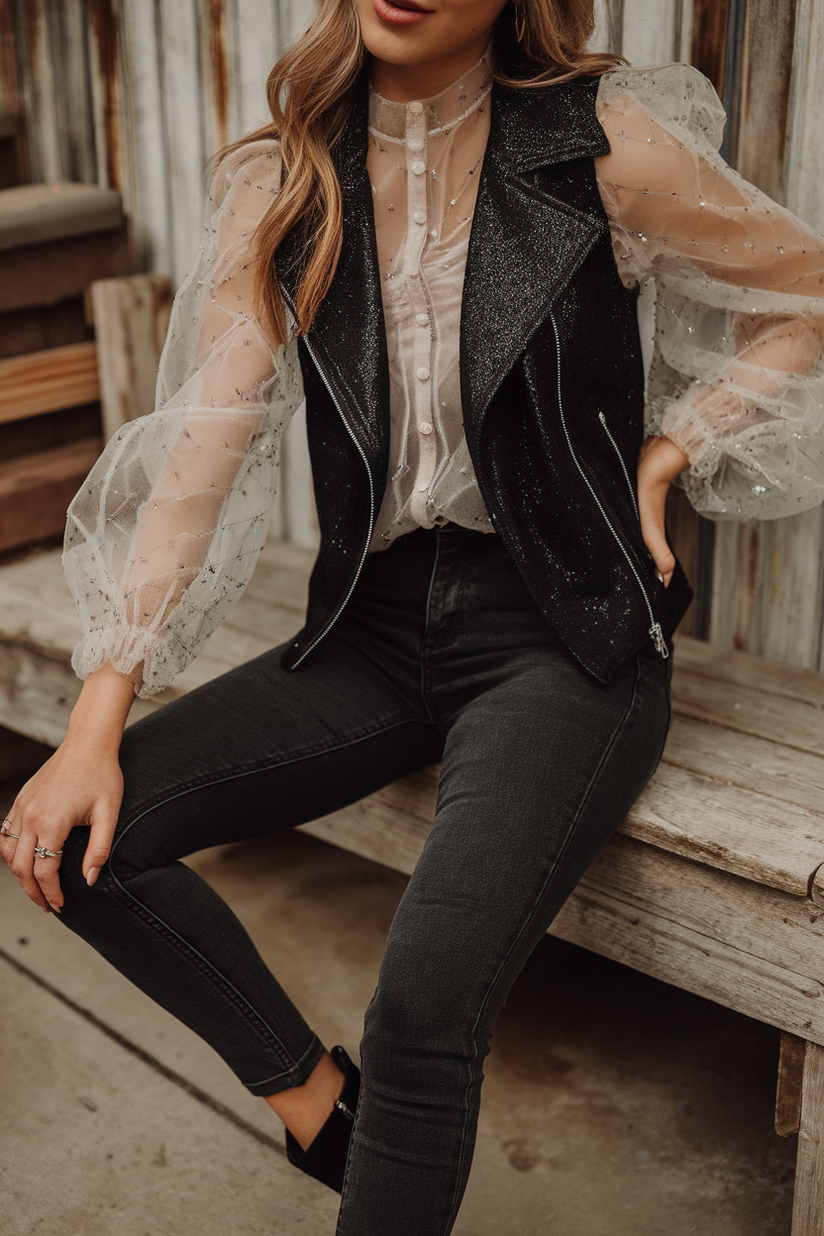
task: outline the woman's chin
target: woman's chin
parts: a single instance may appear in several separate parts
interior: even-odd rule
[[[357,0],[355,5],[360,21],[362,38],[367,51],[375,58],[399,65],[421,64],[437,60],[443,55],[444,34],[449,35],[448,22],[446,32],[442,15],[434,10],[418,11],[393,4],[390,0]]]
[[[363,41],[368,52],[377,60],[400,67],[429,67],[456,62],[456,74],[481,55],[488,42],[492,30],[506,0],[354,0],[354,5],[360,24]]]

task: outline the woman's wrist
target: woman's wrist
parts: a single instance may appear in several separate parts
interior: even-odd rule
[[[134,684],[130,679],[114,670],[111,665],[107,664],[90,674],[85,681],[80,695],[71,715],[66,739],[74,746],[81,745],[93,746],[98,751],[108,749],[117,754],[131,706],[135,699]]]

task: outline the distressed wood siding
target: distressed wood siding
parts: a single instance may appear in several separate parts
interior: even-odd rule
[[[817,0],[749,0],[743,20],[738,89],[740,102],[736,145],[731,158],[742,174],[824,231],[824,130],[822,126],[820,85],[824,71],[824,22]],[[740,524],[729,522],[716,524],[709,638],[720,646],[743,648],[798,665],[822,669],[822,626],[824,622],[824,511],[819,507],[802,515],[775,521]]]
[[[268,121],[265,80],[278,54],[302,29],[313,9],[308,0],[60,0],[0,0],[0,57],[7,66],[3,89],[26,120],[26,141],[19,148],[34,180],[71,179],[119,187],[131,222],[134,259],[143,269],[170,274],[176,286],[191,264],[199,243],[206,162],[221,146]],[[690,59],[712,78],[731,114],[724,152],[743,174],[824,231],[824,130],[819,83],[824,79],[824,17],[819,0],[595,0],[596,26],[592,47],[620,51],[637,65]],[[746,648],[798,664],[824,669],[824,515],[821,510],[768,524],[706,524],[675,493],[669,506],[672,537],[701,594],[685,625],[723,647]],[[286,438],[273,531],[309,547],[316,538],[303,416],[299,415]],[[655,301],[648,288],[642,300],[642,324],[648,342]],[[9,56],[13,30],[18,62]]]
[[[693,9],[689,60],[712,80],[721,95],[724,85],[728,27],[730,11],[728,0],[693,0]]]

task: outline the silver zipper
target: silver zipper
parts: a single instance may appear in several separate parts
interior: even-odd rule
[[[333,616],[311,644],[306,648],[291,668],[296,669],[309,654],[315,649],[336,623],[352,596],[363,569],[373,534],[375,518],[374,485],[370,467],[365,453],[348,423],[337,398],[320,365],[308,339],[304,336],[303,341],[320,375],[348,433],[355,445],[364,463],[369,481],[370,497],[370,515],[368,535],[355,576],[345,598]],[[296,321],[297,319],[295,307],[284,291],[284,298],[287,302]]]
[[[604,412],[599,410],[599,419],[620,462],[630,495],[637,519],[640,525],[640,516],[635,493],[625,461],[609,428]]]
[[[658,654],[665,660],[670,656],[660,623],[656,621],[649,595],[629,552],[624,545],[579,460],[571,440],[566,420],[563,403],[562,370],[562,354],[559,329],[554,313],[549,312],[555,336],[557,359],[557,381],[559,408],[562,425],[569,451],[578,470],[610,531],[623,554],[637,582],[645,601],[652,625],[649,630],[649,635]]]
[[[334,1107],[342,1112],[345,1117],[351,1121],[354,1121],[354,1114],[350,1108],[346,1104],[343,1100],[337,1099],[334,1104]]]

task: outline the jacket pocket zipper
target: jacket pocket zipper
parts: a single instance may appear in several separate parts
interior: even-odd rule
[[[334,1107],[342,1113],[346,1119],[353,1123],[354,1119],[354,1114],[344,1101],[339,1098],[335,1102]]]
[[[670,656],[660,623],[656,619],[649,595],[638,570],[628,550],[619,536],[605,508],[582,466],[572,443],[564,411],[562,375],[562,354],[559,330],[554,312],[549,314],[555,336],[557,360],[557,385],[560,417],[567,445],[576,468],[584,481],[608,528],[619,547],[629,566],[643,596],[650,618],[651,625],[648,633],[657,653],[665,660]],[[629,483],[629,478],[616,444],[602,416],[602,421],[621,461]]]
[[[292,668],[296,669],[326,636],[339,619],[354,591],[364,566],[373,534],[375,518],[375,495],[373,478],[365,452],[351,428],[345,416],[335,393],[325,374],[309,341],[304,336],[304,343],[324,383],[335,407],[350,437],[354,443],[363,461],[369,482],[370,500],[370,513],[368,534],[357,570],[346,596],[335,613],[315,639],[302,653]],[[281,290],[296,321],[296,310],[290,298]]]
[[[640,515],[635,492],[629,474],[625,461],[609,428],[604,412],[599,410],[599,420],[603,427],[607,436],[620,463],[626,482],[637,519],[640,526]]]

